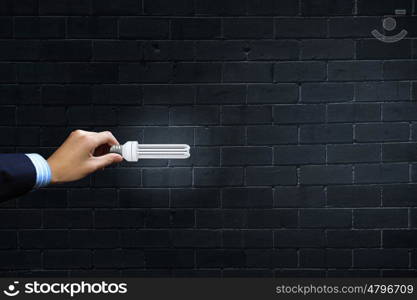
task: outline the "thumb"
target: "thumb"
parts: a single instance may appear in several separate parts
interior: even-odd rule
[[[101,156],[94,157],[93,163],[96,170],[102,169],[114,163],[122,162],[123,158],[121,155],[114,153],[109,153]]]

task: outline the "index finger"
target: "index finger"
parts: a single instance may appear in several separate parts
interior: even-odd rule
[[[97,147],[104,144],[108,144],[110,146],[115,145],[119,145],[119,143],[117,140],[110,131],[105,131],[97,133],[96,133],[94,137],[95,142],[95,146]]]

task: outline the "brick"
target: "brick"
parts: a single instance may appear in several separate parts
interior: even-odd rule
[[[387,101],[410,100],[411,98],[410,91],[410,87],[409,83],[405,82],[365,82],[357,84],[357,90],[356,101]]]
[[[358,17],[338,17],[330,18],[329,23],[329,37],[348,38],[359,38],[361,37],[368,38],[371,30],[375,28],[380,28],[381,21],[379,17]]]
[[[269,15],[277,16],[298,15],[298,3],[290,0],[284,0],[279,2],[272,0],[264,0],[261,5],[256,1],[248,1],[247,5],[248,15]]]
[[[207,106],[179,106],[175,107],[172,107],[170,111],[170,124],[173,125],[211,125],[209,124],[215,125],[219,124],[219,110],[217,107]]]
[[[196,60],[203,61],[220,60],[224,61],[233,60],[245,60],[247,53],[247,43],[239,41],[198,41],[195,45],[196,56]]]
[[[1,17],[0,15],[0,37],[5,38],[11,37],[12,36],[13,28],[13,24],[12,17]]]
[[[248,106],[223,106],[221,117],[222,124],[228,125],[251,124],[270,124],[272,121],[272,111],[271,107],[267,106],[261,106],[252,105]]]
[[[181,0],[174,3],[168,0],[144,0],[143,5],[145,14],[156,15],[189,15],[193,14],[194,10],[193,0]]]
[[[354,85],[347,83],[306,83],[301,85],[301,102],[345,102],[353,100],[354,94]]]
[[[209,168],[194,168],[194,186],[235,186],[242,185],[243,181],[243,168],[236,167],[218,168],[211,167]]]
[[[61,63],[21,63],[16,65],[17,77],[17,81],[24,83],[64,83],[70,80],[69,72],[69,65]],[[14,70],[9,70],[8,77],[15,76],[13,74]],[[2,74],[0,74],[0,81],[1,79]],[[5,70],[7,68],[2,68]]]
[[[68,67],[69,79],[71,82],[88,83],[112,83],[117,81],[118,77],[118,72],[116,64],[97,63],[86,64],[80,63],[75,64],[68,64],[67,67]]]
[[[354,8],[354,2],[350,0],[342,0],[332,1],[328,0],[326,1],[316,0],[312,1],[303,0],[301,3],[301,15],[311,16],[324,15],[326,16],[331,15],[349,15],[353,14]]]
[[[51,189],[42,189],[37,191],[37,193],[29,193],[18,199],[18,208],[44,208],[46,207],[51,208],[61,208],[66,207],[67,200],[66,191],[62,189],[55,189],[49,188]],[[36,224],[31,226],[27,226],[27,228],[37,228]],[[35,212],[35,221],[39,217]],[[24,216],[24,210],[23,213]]]
[[[47,228],[88,228],[92,227],[93,221],[93,216],[91,211],[87,210],[76,209],[66,210],[60,210],[54,209],[52,210],[45,211],[43,218],[44,222],[44,226]]]
[[[394,162],[400,162],[413,161],[414,157],[416,157],[417,153],[417,144],[415,143],[400,143],[398,144],[383,144],[382,147],[382,159],[383,161]]]
[[[220,203],[220,192],[216,189],[207,189],[201,188],[203,189],[171,189],[171,206],[178,208],[183,207],[198,208],[202,208],[219,207]]]
[[[96,268],[116,268],[120,267],[124,268],[131,267],[144,267],[145,262],[144,259],[144,251],[140,250],[133,249],[123,250],[119,249],[111,250],[105,249],[103,250],[98,250],[94,252],[93,257],[93,263]]]
[[[301,46],[301,58],[307,60],[322,60],[326,59],[330,60],[341,59],[354,59],[354,41],[347,39],[308,39],[302,41]]]
[[[95,39],[112,38],[116,38],[118,33],[117,30],[117,19],[113,17],[69,17],[68,20],[67,37],[77,39]]]
[[[170,160],[169,166],[220,166],[220,148],[208,146],[209,147],[193,147],[190,158],[186,160]]]
[[[296,251],[290,249],[268,250],[268,251],[264,249],[260,250],[256,249],[252,249],[245,251],[246,257],[246,266],[250,268],[252,267],[255,268],[263,267],[267,268],[272,265],[278,267],[296,267],[298,259]]]
[[[93,86],[92,91],[92,101],[94,104],[105,105],[111,104],[116,105],[129,105],[133,104],[140,105],[142,101],[143,95],[141,86],[136,85],[123,85],[119,84],[115,85],[109,84],[105,84],[101,85],[97,85]]]
[[[381,202],[381,190],[379,186],[356,185],[352,186],[353,185],[348,185],[344,186],[329,186],[327,189],[327,204],[331,207],[376,207],[380,206]]]
[[[246,212],[242,210],[231,209],[223,210],[225,209],[219,210],[208,209],[206,210],[198,210],[196,216],[197,224],[196,224],[198,228],[239,228],[246,227]],[[243,239],[241,231],[234,231],[232,236],[232,232],[223,232],[223,237],[224,247],[236,247],[237,243],[240,245],[243,245]],[[230,239],[226,242],[225,240],[226,235]]]
[[[190,41],[143,41],[143,58],[147,61],[189,61],[194,60],[194,42]]]
[[[275,37],[278,38],[322,38],[327,36],[327,28],[326,19],[322,18],[280,18],[275,21]]]
[[[352,217],[351,210],[345,209],[301,209],[299,217],[299,223],[300,227],[305,228],[350,228],[352,223]]]
[[[355,166],[355,183],[395,183],[408,182],[408,164],[402,163],[386,163],[381,165],[377,164],[363,164]]]
[[[172,230],[172,242],[175,247],[188,247],[209,248],[215,248],[220,246],[221,236],[219,231],[205,230],[196,230]]]
[[[127,169],[127,168],[123,169],[109,168],[111,169],[106,169],[101,172],[94,174],[94,185],[97,187],[136,187],[140,186],[141,182],[141,175],[140,170],[131,168]]]
[[[244,132],[243,128],[239,127],[211,127],[207,128],[196,128],[195,132],[196,140],[196,145],[240,145],[244,143]]]
[[[95,41],[93,44],[93,48],[94,54],[93,59],[97,61],[137,61],[143,58],[142,48],[142,44],[136,41]]]
[[[138,231],[134,230],[125,230],[121,232],[121,243],[122,247],[127,248],[135,248],[139,247],[148,248],[159,248],[168,247],[171,245],[169,231],[165,230],[153,229],[142,229]]]
[[[0,130],[1,135],[2,133],[3,140],[0,141],[0,145],[3,146],[7,146],[14,145],[16,142],[16,132],[15,127],[1,127]]]
[[[354,267],[357,268],[407,268],[409,259],[408,258],[408,249],[357,249],[353,251],[353,255]]]
[[[68,248],[68,232],[61,230],[27,230],[19,232],[19,243],[23,249],[47,249]]]
[[[82,104],[87,105],[91,103],[91,91],[89,86],[83,85],[44,85],[42,88],[42,103],[45,105],[52,105],[75,104]]]
[[[37,250],[4,250],[0,252],[0,258],[2,262],[0,269],[5,270],[18,270],[37,269],[41,268],[42,262],[41,252]]]
[[[408,11],[411,11],[411,5],[412,3],[408,0],[401,0],[396,3],[394,3],[390,1],[385,0],[381,1],[376,6],[372,1],[366,0],[359,0],[358,3],[358,13],[361,15],[378,15],[378,16],[387,14],[391,14],[399,7]]]
[[[404,59],[411,58],[412,45],[410,40],[402,40],[395,43],[383,43],[382,46],[380,41],[375,39],[370,40],[360,40],[357,45],[358,49],[357,55],[358,59]]]
[[[273,234],[271,230],[244,230],[243,233],[243,244],[245,248],[272,248],[273,242]]]
[[[246,87],[243,85],[199,85],[197,91],[197,96],[196,100],[197,104],[241,104],[245,103],[246,99]]]
[[[152,106],[145,106],[143,107],[136,107],[135,109],[129,108],[121,108],[119,111],[119,121],[121,125],[168,125],[168,111],[166,107]]]
[[[280,185],[295,185],[297,182],[297,178],[296,171],[295,167],[286,166],[278,167],[246,167],[246,184],[250,186],[262,186],[273,185],[271,186]]]
[[[221,158],[222,158],[221,162],[222,166],[233,166],[260,165],[272,165],[272,149],[269,147],[222,147]]]
[[[49,108],[45,107],[19,107],[17,111],[17,121],[19,125],[31,125],[54,126],[65,125],[66,123],[65,109],[60,107],[53,107]]]
[[[49,250],[49,249],[44,252],[43,258],[44,260],[44,267],[47,269],[60,269],[65,268],[77,269],[90,268],[92,264],[91,251],[85,250]]]
[[[6,61],[12,61],[31,60],[35,60],[39,59],[39,42],[35,41],[8,40],[4,41],[0,41],[0,59]]]
[[[408,248],[413,247],[413,249],[416,245],[417,230],[384,230],[383,233],[383,246],[389,248]]]
[[[3,106],[3,104],[40,104],[40,87],[33,85],[12,85],[2,84],[0,88],[0,102]]]
[[[198,39],[217,39],[220,37],[221,33],[220,19],[216,18],[177,18],[172,21],[171,28],[171,34],[172,38],[177,40]]]
[[[322,81],[326,79],[326,64],[323,62],[281,62],[274,64],[274,82],[303,82],[318,81]]]
[[[223,78],[224,82],[255,82],[272,82],[273,72],[273,66],[271,63],[257,62],[250,62],[248,63],[225,63],[223,67]]]
[[[384,122],[385,121],[408,121],[417,120],[417,110],[413,103],[384,103],[382,107],[382,113]]]
[[[274,237],[275,245],[280,248],[297,248],[301,247],[318,248],[325,246],[325,238],[324,231],[316,229],[279,229],[274,232]]]
[[[90,60],[92,55],[92,51],[91,42],[87,41],[42,41],[40,48],[40,60],[57,61],[85,61]]]
[[[245,256],[244,251],[240,250],[225,250],[217,249],[215,250],[198,250],[196,254],[196,263],[198,267],[203,268],[218,268],[243,267],[245,264]]]
[[[119,26],[119,35],[121,39],[167,39],[169,35],[169,22],[167,19],[157,18],[126,17],[125,17],[120,19]]]
[[[209,2],[202,0],[197,0],[195,3],[195,13],[198,15],[212,15],[216,16],[223,15],[244,15],[246,12],[246,6],[242,5],[242,1],[235,0],[227,1],[227,2],[219,0],[214,0]]]
[[[94,14],[101,15],[135,15],[140,14],[141,8],[141,3],[135,0],[124,0],[116,2],[109,0],[92,0],[92,10]]]
[[[331,229],[327,231],[327,246],[333,248],[368,248],[379,247],[381,243],[381,236],[380,231],[376,230],[333,230]]]
[[[91,125],[117,125],[117,118],[115,118],[116,109],[112,107],[105,106],[101,107],[97,106],[92,109],[91,107],[79,106],[73,106],[68,108],[67,115],[68,121],[68,125],[73,126],[86,125],[84,126]]]
[[[224,20],[223,25],[223,34],[226,39],[271,39],[273,36],[273,18],[229,18]]]
[[[39,146],[40,135],[39,130],[38,128],[28,127],[20,127],[16,129],[16,145],[21,146],[29,146],[27,145]]]
[[[4,0],[0,5],[0,15],[32,15],[37,14],[38,6],[38,2],[34,0],[26,0],[15,2],[17,1]]]
[[[413,184],[396,184],[394,185],[387,185],[383,186],[382,191],[382,202],[384,207],[390,207],[388,206],[399,207],[404,207],[415,206],[417,200],[415,196],[414,196],[417,191],[417,185]]]
[[[145,250],[145,256],[146,266],[149,268],[165,268],[169,267],[184,268],[192,268],[194,265],[194,260],[195,256],[193,250],[182,249],[178,250],[174,249],[163,249],[159,250]]]
[[[157,144],[166,143],[182,143],[192,145],[194,144],[193,128],[189,127],[146,127],[145,130],[143,143],[153,143]]]
[[[91,12],[91,0],[39,0],[39,14],[42,15],[89,15]]]
[[[287,146],[278,146],[274,148],[274,164],[279,165],[295,165],[320,163],[324,163],[326,158],[326,152],[324,146],[306,146],[302,145],[292,146]]]
[[[4,107],[0,107],[0,125],[14,125],[15,123],[15,111],[16,111],[15,107],[11,107],[5,106]]]
[[[0,66],[0,83],[13,83],[17,81],[17,71],[15,65],[8,63],[1,63]]]
[[[368,162],[380,162],[380,146],[375,144],[357,144],[355,145],[328,145],[327,150],[327,162],[332,163],[345,163]]]
[[[119,78],[120,82],[127,83],[165,83],[169,82],[172,76],[172,65],[169,63],[128,63],[119,65]]]
[[[128,208],[133,207],[168,207],[169,203],[169,191],[166,189],[148,189],[150,188],[143,189],[134,188],[130,189],[121,189],[119,193],[120,205],[122,207]],[[112,197],[115,198],[115,195]]]
[[[71,248],[114,248],[119,247],[119,235],[118,231],[112,230],[105,230],[73,230],[69,232],[69,244]]]
[[[313,187],[297,186],[295,187],[279,187],[275,189],[274,196],[274,207],[286,207],[290,208],[297,207],[320,207],[324,206],[325,202],[325,196],[324,189],[320,187]]]
[[[316,166],[313,165],[309,166],[301,166],[300,171],[300,184],[312,185],[335,184],[348,184],[352,183],[352,167],[348,165],[338,165],[320,166]]]
[[[0,246],[1,249],[16,249],[17,247],[17,233],[13,231],[1,231],[0,233],[0,237],[1,237],[3,241],[1,245]]]
[[[249,85],[248,90],[248,103],[260,104],[264,103],[273,104],[296,103],[298,100],[298,88],[296,84],[286,83],[281,84],[261,84]]]
[[[383,209],[358,209],[353,211],[353,226],[356,228],[401,228],[408,227],[408,211],[405,209]],[[395,215],[395,218],[392,217]]]
[[[321,123],[325,121],[326,109],[324,105],[280,105],[274,107],[274,122],[278,124],[289,124],[312,123]]]
[[[356,125],[355,132],[355,139],[359,142],[367,142],[390,141],[408,141],[409,137],[409,127],[407,123],[380,123],[376,124],[360,124]]]
[[[298,218],[297,214],[297,210],[283,209],[276,210],[278,209],[271,210],[270,208],[266,210],[252,210],[247,213],[248,223],[248,228],[280,228],[297,227],[297,222]]]
[[[144,221],[145,219],[144,212],[139,210],[114,210],[116,209],[107,210],[99,209],[94,212],[94,228],[127,228],[131,227],[136,228],[140,228],[144,226]]]
[[[145,103],[150,105],[157,104],[190,104],[194,103],[195,95],[195,88],[190,86],[184,85],[145,85],[143,95]]]
[[[273,197],[271,188],[250,188],[247,187],[243,188],[227,188],[223,189],[222,196],[222,207],[227,208],[251,208],[255,207],[262,208],[272,207],[272,203]]]
[[[327,107],[327,118],[328,122],[363,122],[380,121],[381,115],[381,108],[379,104],[344,104],[329,104]]]
[[[57,17],[15,17],[14,24],[14,38],[25,38],[29,39],[44,38],[64,38],[66,25],[65,24],[65,18]]]
[[[345,61],[341,62],[328,62],[328,79],[331,81],[355,81],[374,80],[378,80],[382,79],[382,64],[379,62],[369,61],[365,61],[347,62]]]
[[[300,129],[300,138],[302,144],[310,144],[333,143],[351,143],[353,139],[353,133],[352,126],[348,124],[340,124],[324,125],[321,124],[317,125],[302,125]]]
[[[294,60],[298,59],[300,46],[298,41],[290,40],[281,40],[279,41],[249,41],[246,51],[247,50],[248,59],[251,60]]]
[[[289,144],[293,144],[297,142],[297,128],[294,126],[270,126],[265,125],[261,126],[254,126],[248,127],[247,132],[247,136],[248,144],[253,145],[268,145]]]
[[[191,186],[191,168],[156,168],[152,169],[142,169],[143,175],[143,187],[155,187],[166,186],[170,187],[171,186],[175,187],[186,186]]]
[[[384,62],[383,67],[383,76],[384,80],[404,80],[404,79],[408,80],[417,78],[417,63],[413,60],[405,60],[401,61],[397,60],[398,61],[388,61]]]
[[[221,81],[221,64],[217,63],[203,63],[186,62],[175,64],[174,68],[173,81],[176,83],[186,83],[190,82],[203,83],[216,83]]]
[[[152,228],[182,228],[193,227],[195,224],[195,214],[194,210],[190,209],[168,210],[162,210],[159,209],[155,210],[151,210],[146,212],[145,221],[145,227]]]

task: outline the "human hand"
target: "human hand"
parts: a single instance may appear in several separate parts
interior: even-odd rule
[[[92,173],[114,163],[121,162],[123,159],[121,155],[114,153],[109,153],[109,148],[113,145],[120,145],[111,132],[107,131],[97,133],[80,130],[77,130],[72,132],[62,145],[49,157],[47,161],[51,169],[52,174],[51,183],[61,183],[79,180]]]

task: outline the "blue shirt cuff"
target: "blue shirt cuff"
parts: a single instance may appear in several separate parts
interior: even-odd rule
[[[32,153],[30,154],[26,154],[26,156],[30,159],[34,166],[36,170],[36,182],[34,188],[38,188],[46,186],[51,182],[51,170],[46,160],[41,156],[38,154]]]

